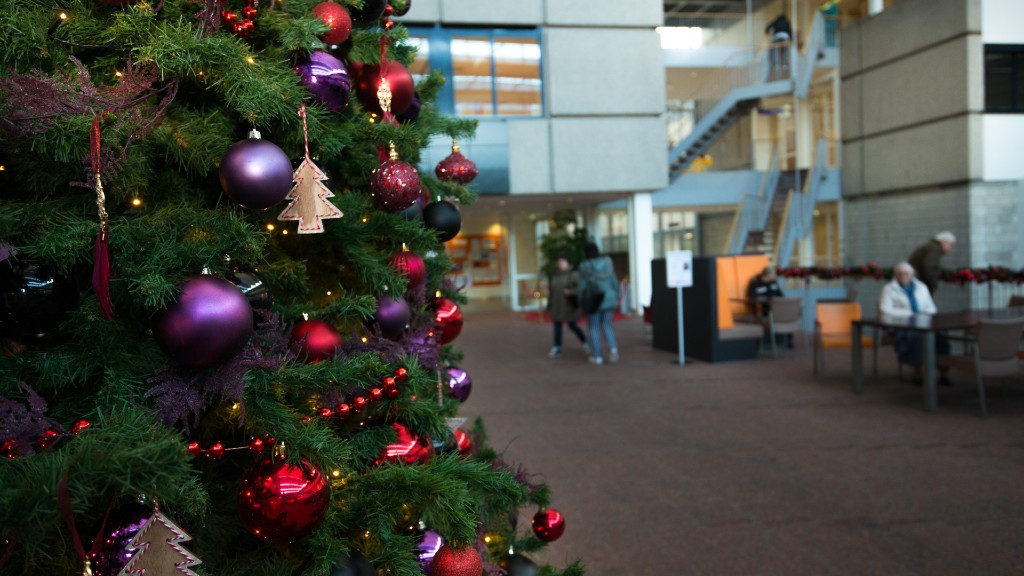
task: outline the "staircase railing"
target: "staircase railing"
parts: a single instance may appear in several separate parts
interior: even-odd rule
[[[824,17],[820,11],[816,11],[812,23],[810,33],[805,44],[805,50],[798,57],[797,69],[794,89],[798,98],[806,100],[816,63],[826,46],[827,25]]]
[[[758,191],[754,194],[746,193],[742,195],[733,219],[730,231],[726,254],[738,254],[743,252],[750,231],[764,229],[772,203],[781,171],[779,167],[779,147],[777,143],[773,146],[771,160],[768,170],[764,172],[760,181]]]
[[[825,138],[819,138],[816,148],[815,160],[803,184],[803,190],[790,192],[786,207],[780,226],[780,238],[776,246],[773,260],[778,267],[788,267],[797,241],[805,237],[813,231],[813,216],[821,183],[825,179],[828,166],[829,141]]]
[[[691,126],[696,127],[713,109],[735,89],[760,84],[766,80],[768,72],[766,55],[771,45],[763,45],[739,50],[728,56],[723,64],[680,99],[685,102],[690,101],[694,102]],[[684,140],[689,133],[678,134],[678,140]]]

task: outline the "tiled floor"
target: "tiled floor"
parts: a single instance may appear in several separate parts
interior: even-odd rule
[[[674,365],[675,354],[650,348],[638,318],[615,323],[623,359],[616,365],[591,366],[569,333],[565,355],[554,360],[545,357],[551,343],[551,325],[527,322],[508,312],[470,311],[457,343],[467,354],[462,366],[473,378],[473,391],[463,410],[465,416],[483,415],[494,446],[542,477],[553,489],[553,506],[567,516],[567,533],[535,559],[560,564],[582,557],[591,576],[694,575],[983,575],[1024,574],[1024,383],[1016,383],[1004,399],[997,384],[990,392],[989,417],[980,418],[976,389],[961,375],[955,387],[940,389],[938,414],[925,413],[919,388],[897,380],[891,350],[882,351],[881,380],[867,380],[864,396],[854,396],[849,386],[849,352],[835,350],[827,358],[827,376],[819,382],[812,377],[810,355],[798,351],[750,362]]]

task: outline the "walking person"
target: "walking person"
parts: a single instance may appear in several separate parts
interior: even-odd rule
[[[916,270],[917,278],[927,286],[930,295],[934,296],[938,287],[938,276],[941,270],[941,258],[946,254],[952,251],[956,242],[956,236],[951,231],[944,231],[934,235],[932,239],[916,248],[909,257],[907,262]]]
[[[771,37],[772,44],[769,50],[769,81],[784,80],[789,77],[789,47],[792,36],[792,30],[791,25],[785,13],[782,13],[768,24],[764,32]]]
[[[611,259],[601,255],[597,245],[591,242],[586,245],[584,251],[587,258],[579,267],[580,285],[580,300],[587,317],[591,355],[589,361],[595,364],[603,364],[601,334],[608,349],[608,360],[612,363],[618,362],[619,354],[616,337],[612,325],[612,321],[618,298],[619,285]]]
[[[556,260],[556,271],[550,278],[549,287],[548,311],[553,324],[553,346],[548,354],[549,359],[560,356],[562,352],[563,332],[562,326],[564,322],[583,345],[585,353],[589,355],[586,336],[577,323],[581,316],[578,297],[579,274],[571,269],[568,259],[564,255],[559,255]]]

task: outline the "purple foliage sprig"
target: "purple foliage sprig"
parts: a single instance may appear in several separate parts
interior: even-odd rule
[[[239,427],[244,423],[245,414],[244,391],[247,373],[252,369],[276,371],[293,356],[289,350],[288,328],[278,314],[257,312],[260,316],[254,335],[243,351],[211,373],[201,373],[176,365],[167,366],[157,371],[146,382],[155,385],[144,395],[155,402],[159,418],[167,425],[180,424],[188,431],[195,425],[204,410],[211,406],[227,403],[238,403],[240,407]]]
[[[26,384],[22,382],[18,384],[25,392],[27,396],[25,403],[0,396],[0,442],[14,439],[16,452],[21,455],[27,455],[35,453],[33,441],[49,429],[60,432],[64,430],[59,423],[46,416],[47,410],[47,402]]]

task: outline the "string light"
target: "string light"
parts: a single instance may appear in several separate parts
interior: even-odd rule
[[[139,206],[143,203],[142,202],[140,198],[134,198],[131,203],[132,203],[133,206]]]
[[[232,406],[232,410],[236,411],[239,410],[240,406],[240,404],[236,402]]]
[[[59,14],[59,18],[62,20],[66,20],[68,19],[68,15],[66,13],[62,12]]]
[[[3,165],[0,165],[0,172],[7,170],[5,169],[7,168]]]
[[[255,61],[253,57],[251,56],[250,55],[247,59],[247,62],[250,64],[255,64]]]
[[[328,290],[326,293],[327,296],[332,296],[332,291]]]
[[[274,224],[270,223],[269,222],[266,226],[266,229],[269,231],[273,231],[275,228]]]
[[[334,478],[336,478],[340,477],[341,473],[341,471],[337,469],[336,469],[331,472],[331,473]]]
[[[484,538],[484,542],[486,543],[490,543],[491,541],[491,536],[487,535]]]
[[[368,221],[368,217],[363,216],[365,217],[362,218],[362,222],[365,223]]]
[[[115,71],[115,74],[113,74],[117,77],[122,77],[123,75],[121,71]]]
[[[362,343],[366,343],[368,341],[367,337],[361,337],[361,341]]]
[[[282,230],[282,234],[285,235],[286,235],[290,232],[286,229],[284,230]]]

